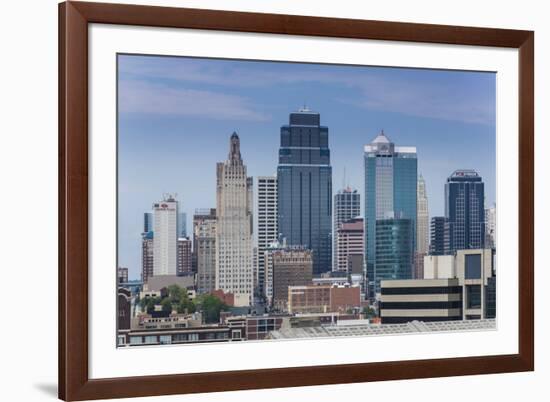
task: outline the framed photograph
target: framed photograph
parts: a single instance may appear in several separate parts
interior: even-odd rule
[[[533,277],[534,187],[534,32],[525,31],[130,5],[70,2],[59,5],[59,398],[69,400],[130,397],[525,371],[534,370],[534,281]]]

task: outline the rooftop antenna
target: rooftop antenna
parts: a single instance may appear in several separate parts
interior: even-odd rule
[[[346,168],[344,165],[343,178],[343,189],[345,190],[347,185],[346,180]]]

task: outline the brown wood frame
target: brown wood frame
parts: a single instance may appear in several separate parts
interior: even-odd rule
[[[59,4],[59,398],[66,400],[75,400],[128,397],[344,383],[526,371],[534,371],[534,65],[534,32],[527,31],[342,19],[145,6],[75,2]],[[519,262],[519,354],[507,355],[321,366],[205,373],[98,379],[89,379],[88,372],[88,23],[98,23],[317,36],[519,48]]]

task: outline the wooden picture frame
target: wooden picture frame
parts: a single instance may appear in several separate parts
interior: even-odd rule
[[[526,31],[297,16],[129,5],[74,2],[59,4],[59,398],[66,400],[131,397],[344,383],[527,371],[534,370],[534,32]],[[91,23],[233,31],[346,38],[501,47],[519,49],[519,259],[519,354],[507,355],[285,368],[191,374],[181,374],[103,379],[90,379],[88,372],[88,148],[88,27]]]

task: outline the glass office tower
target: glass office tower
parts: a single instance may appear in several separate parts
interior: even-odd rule
[[[373,297],[375,291],[379,288],[380,276],[377,272],[376,254],[377,240],[377,220],[392,219],[399,220],[399,227],[406,225],[401,220],[410,220],[410,228],[412,232],[412,252],[416,250],[417,189],[417,156],[415,147],[403,147],[395,146],[382,131],[372,142],[364,147],[365,189],[365,257],[368,282],[369,298]],[[412,273],[413,253],[407,270],[400,262],[398,270],[403,270],[403,275],[410,277]],[[386,272],[388,268],[384,265],[380,272]]]
[[[414,240],[413,227],[414,221],[410,219],[389,218],[376,220],[376,227],[375,232],[376,236],[375,253],[375,275],[378,287],[381,280],[402,279],[411,279],[411,261],[413,261],[413,238]]]
[[[281,127],[280,138],[279,163],[277,172],[278,202],[278,220],[279,236],[281,241],[285,240],[288,245],[297,245],[305,247],[313,251],[313,274],[317,275],[331,270],[332,258],[331,226],[332,222],[332,169],[330,163],[330,152],[328,144],[328,127],[320,125],[320,114],[304,108],[290,114],[289,124]]]
[[[485,220],[484,197],[484,183],[478,173],[473,170],[457,170],[448,178],[445,187],[445,214],[448,224],[449,252],[451,253],[457,250],[470,249],[477,249],[484,248],[485,242]]]

